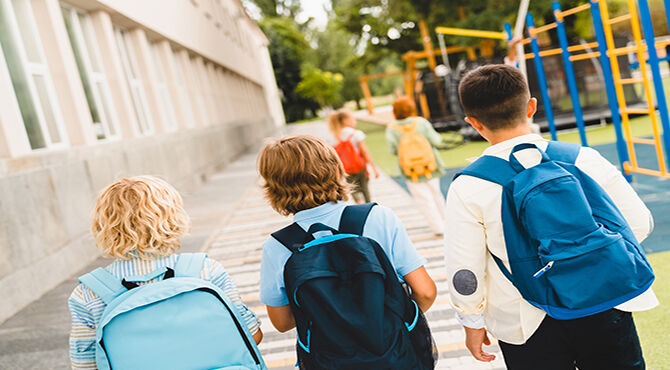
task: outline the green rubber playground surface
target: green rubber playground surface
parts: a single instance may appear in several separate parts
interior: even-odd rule
[[[643,244],[656,274],[656,280],[653,287],[662,305],[652,310],[634,314],[648,369],[653,370],[670,369],[670,294],[670,180],[641,175],[634,175],[633,186],[654,215],[655,221],[655,230]],[[383,126],[359,121],[358,127],[367,134],[366,143],[377,165],[396,180],[402,187],[406,186],[400,175],[396,157],[388,153]],[[442,190],[445,194],[452,177],[460,169],[468,164],[467,158],[478,157],[488,145],[486,142],[472,142],[447,150],[441,150],[440,155],[449,169],[441,181]],[[587,128],[587,138],[589,145],[598,150],[606,158],[618,166],[618,159],[616,151],[614,129],[612,125],[601,127]],[[651,146],[635,146],[640,166],[657,170],[656,156]],[[631,120],[631,129],[634,137],[651,137],[652,133],[649,117],[641,117]],[[560,132],[557,138],[561,141],[579,143],[579,134],[575,132]],[[453,134],[443,134],[445,139],[456,139]]]

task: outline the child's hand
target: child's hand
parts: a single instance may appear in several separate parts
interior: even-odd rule
[[[373,171],[374,175],[375,178],[379,178],[380,176],[380,175],[376,167],[373,167]]]

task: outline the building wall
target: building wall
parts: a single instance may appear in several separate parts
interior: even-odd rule
[[[258,27],[247,16],[238,0],[0,0],[0,297],[0,323],[99,256],[89,232],[90,214],[97,193],[106,185],[123,176],[150,174],[161,176],[181,190],[192,190],[206,178],[285,123],[267,48],[267,40]]]

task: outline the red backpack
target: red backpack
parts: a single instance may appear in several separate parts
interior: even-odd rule
[[[354,134],[352,132],[346,140],[340,140],[338,137],[338,144],[334,146],[335,149],[343,164],[346,174],[355,174],[361,172],[365,167],[366,163],[364,159],[351,141]]]

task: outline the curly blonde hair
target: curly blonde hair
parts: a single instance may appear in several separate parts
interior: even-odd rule
[[[263,188],[272,208],[282,215],[289,215],[330,202],[335,202],[339,200],[347,200],[349,188],[345,179],[345,171],[335,150],[321,139],[310,135],[296,135],[278,139],[273,139],[267,142],[259,154],[258,167],[260,174],[264,180]]]
[[[148,260],[160,256],[168,256],[176,252],[180,247],[179,238],[190,230],[190,219],[182,206],[183,202],[179,193],[164,180],[151,176],[137,176],[122,179],[106,187],[98,197],[92,217],[91,231],[99,248],[108,256],[125,260],[136,258]]]

